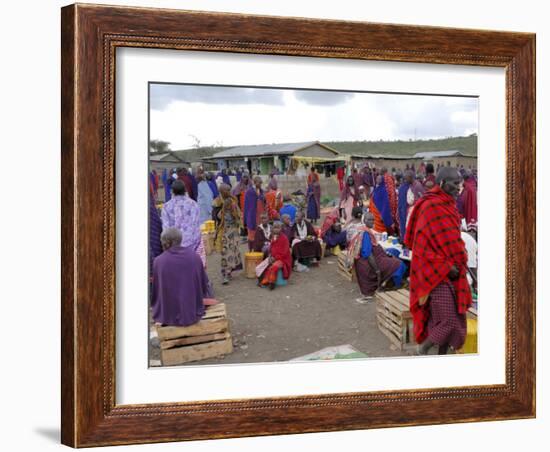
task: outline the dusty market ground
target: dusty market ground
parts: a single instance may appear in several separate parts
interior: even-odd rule
[[[205,360],[186,364],[191,365],[285,361],[311,353],[327,347],[349,344],[370,357],[399,356],[408,354],[395,349],[377,327],[375,302],[360,304],[355,301],[360,295],[357,283],[348,281],[338,274],[336,257],[323,258],[319,266],[306,273],[293,272],[287,286],[271,291],[257,287],[255,279],[248,279],[242,271],[226,286],[221,285],[220,264],[220,255],[215,253],[208,257],[208,274],[213,283],[217,299],[226,304],[234,347],[233,353],[222,358]],[[158,347],[150,345],[150,365],[160,365],[160,355]],[[247,246],[242,245],[243,258]]]

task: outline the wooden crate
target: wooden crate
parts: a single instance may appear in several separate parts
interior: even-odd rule
[[[382,292],[377,292],[375,296],[377,313],[377,323],[380,330],[390,341],[395,346],[401,350],[409,350],[416,347],[416,343],[414,338],[412,317],[409,306],[409,291],[404,289]]]
[[[225,304],[221,303],[207,309],[205,315],[198,323],[185,327],[157,327],[157,333],[160,341],[161,361],[163,365],[178,365],[193,361],[198,361],[226,355],[233,351],[232,339],[230,334]]]
[[[353,265],[350,269],[347,267],[345,263],[346,256],[345,252],[341,252],[338,256],[338,265],[337,269],[339,274],[347,280],[351,282],[352,282],[357,279],[356,278],[355,269]]]

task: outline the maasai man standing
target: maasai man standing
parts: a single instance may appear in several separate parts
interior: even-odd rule
[[[362,181],[361,185],[365,187],[365,191],[369,197],[371,192],[375,184],[371,168],[367,165],[365,165],[362,170]]]
[[[213,210],[212,215],[216,224],[216,230],[214,243],[217,251],[221,254],[221,263],[222,283],[227,284],[232,276],[232,271],[242,270],[242,257],[239,248],[239,235],[241,224],[241,215],[237,199],[230,194],[230,187],[226,184],[222,184],[219,189],[221,194],[213,201]]]
[[[193,191],[193,181],[189,175],[187,168],[180,168],[177,172],[177,180],[181,180],[185,186],[185,190],[190,199],[196,200],[196,195]]]
[[[340,166],[336,169],[337,181],[338,179],[339,189],[341,193],[344,188],[345,168],[344,166]]]
[[[413,319],[416,342],[420,344],[419,353],[426,354],[433,345],[439,346],[439,354],[446,354],[449,346],[457,350],[463,346],[466,334],[466,313],[472,302],[471,291],[466,277],[468,257],[460,230],[460,218],[456,204],[461,178],[456,168],[442,167],[438,173],[435,186],[424,194],[416,203],[410,217],[404,242],[412,251],[412,259],[410,273],[410,307]]]
[[[280,214],[279,212],[283,205],[283,197],[282,192],[278,189],[278,185],[276,177],[272,176],[269,182],[268,188],[268,192],[265,194],[267,211],[269,218],[271,221],[280,219]]]
[[[230,186],[231,188],[230,178],[228,174],[227,175],[227,171],[224,167],[217,175],[216,178],[221,178],[223,183],[224,183]]]
[[[401,241],[403,241],[405,236],[407,220],[410,210],[419,198],[424,194],[425,190],[423,186],[414,176],[413,170],[405,171],[404,182],[399,188],[398,195],[398,212],[399,230]]]
[[[464,219],[467,225],[473,224],[477,224],[478,215],[477,194],[477,184],[470,170],[465,170],[464,177],[463,189],[458,198],[457,204],[459,212]]]
[[[247,229],[248,236],[249,248],[251,251],[257,225],[260,224],[260,215],[266,211],[265,198],[265,194],[262,188],[262,181],[261,177],[257,176],[254,179],[254,185],[249,188],[245,193],[244,210],[244,223]]]
[[[244,210],[244,206],[245,194],[248,189],[252,186],[252,182],[248,173],[243,173],[239,182],[236,186],[232,189],[231,194],[237,198],[239,202],[240,208],[241,206],[241,211]]]
[[[171,185],[173,181],[173,179],[170,175],[166,167],[163,171],[161,179],[163,184],[164,190],[164,202],[166,202],[170,200],[171,194]]]
[[[424,181],[424,186],[426,190],[428,190],[434,187],[436,182],[435,173],[434,167],[432,163],[428,163],[425,168],[426,176],[426,177]],[[439,170],[439,166],[438,164],[438,168]]]
[[[153,194],[155,201],[158,197],[159,179],[158,173],[155,171],[157,170],[152,170],[150,174],[150,182]]]
[[[180,230],[182,234],[182,246],[189,248],[198,253],[206,266],[206,257],[200,231],[200,211],[197,203],[186,195],[186,190],[183,181],[178,179],[172,183],[172,199],[163,205],[161,216],[163,230],[174,227]]]
[[[388,193],[384,177],[380,174],[377,178],[377,183],[375,188],[372,193],[369,205],[369,210],[374,216],[374,230],[381,233],[386,232],[391,235],[394,231],[394,221],[392,216]]]
[[[405,234],[407,218],[408,210],[407,195],[411,183],[410,179],[413,178],[408,176],[412,174],[412,170],[407,169],[404,176],[403,181],[398,190],[398,223],[399,229],[400,241],[403,242]]]
[[[363,297],[356,300],[361,303],[371,301],[376,290],[382,286],[385,282],[391,280],[393,284],[397,288],[401,286],[403,277],[406,271],[406,265],[396,257],[388,256],[385,251],[378,243],[374,235],[372,228],[374,224],[374,217],[371,213],[367,213],[364,218],[364,223],[363,227],[357,228],[348,246],[348,262],[354,262],[359,287]]]
[[[381,170],[381,175],[383,176],[385,185],[387,191],[390,208],[393,224],[397,226],[397,191],[395,181],[393,175],[388,172],[384,166]]]
[[[213,197],[214,199],[218,197],[219,193],[217,185],[215,181],[212,173],[208,172],[207,174],[206,172],[206,180],[212,192]]]
[[[235,174],[236,178],[236,181],[239,182],[241,181],[244,170],[243,166],[240,166],[240,168],[236,170]]]
[[[202,224],[206,221],[212,219],[212,203],[214,198],[211,190],[207,182],[202,174],[198,176],[198,195],[197,202],[199,206],[200,212],[199,219],[199,223]]]
[[[269,176],[269,179],[267,187],[268,190],[276,190],[278,186],[277,181],[277,180],[274,173],[272,171]]]
[[[293,232],[292,253],[294,260],[305,265],[309,264],[311,260],[317,261],[321,259],[322,249],[314,229],[310,222],[305,220],[303,212],[299,211],[296,215],[296,220],[292,228]]]
[[[342,191],[340,200],[339,207],[342,213],[342,217],[346,222],[351,221],[352,217],[352,209],[358,205],[359,197],[359,193],[358,188],[355,184],[354,178],[349,175],[346,181],[346,185]]]
[[[353,177],[354,181],[354,185],[357,187],[361,186],[363,183],[363,177],[362,173],[360,173],[356,167],[354,167],[351,175]]]
[[[153,319],[158,324],[169,326],[187,326],[198,322],[205,313],[204,299],[208,297],[208,279],[200,259],[192,249],[181,246],[182,242],[181,230],[175,228],[167,228],[162,232],[161,239],[164,252],[153,261],[153,277],[151,306]]]
[[[310,174],[308,175],[306,196],[307,200],[307,218],[315,224],[320,217],[320,207],[321,191],[319,174],[316,171],[312,165]]]
[[[188,175],[191,181],[192,187],[192,193],[190,196],[193,200],[197,201],[198,197],[198,183],[197,179],[193,173],[191,167],[188,172]]]
[[[273,226],[273,235],[270,243],[269,260],[269,265],[259,277],[259,283],[263,286],[268,286],[270,290],[274,290],[277,277],[277,275],[280,269],[283,277],[286,281],[290,276],[292,268],[292,259],[290,253],[289,244],[286,235],[282,233],[282,227],[280,222],[275,222]]]

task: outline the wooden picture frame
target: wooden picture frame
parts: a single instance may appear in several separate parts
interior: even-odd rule
[[[76,4],[62,8],[62,414],[62,443],[76,447],[204,439],[507,419],[535,417],[535,34],[519,33],[229,14]],[[506,70],[506,270],[506,379],[503,385],[458,387],[200,402],[180,402],[123,406],[115,404],[115,122],[115,50],[119,47],[136,47],[337,58],[502,67]]]

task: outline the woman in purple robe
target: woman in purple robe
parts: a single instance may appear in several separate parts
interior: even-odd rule
[[[163,230],[173,227],[178,228],[182,234],[182,246],[191,248],[199,254],[205,264],[206,258],[200,230],[200,210],[198,204],[188,196],[187,196],[184,183],[180,180],[175,180],[172,185],[172,190],[173,196],[170,201],[164,204],[161,215]]]
[[[255,233],[257,225],[260,224],[260,217],[266,210],[265,191],[261,188],[262,184],[262,178],[257,175],[254,179],[254,186],[250,187],[245,193],[244,208],[244,223],[247,229],[249,246],[250,250],[254,239]]]
[[[232,185],[230,182],[230,178],[228,174],[227,175],[227,171],[224,167],[217,175],[216,178],[221,177],[223,181],[223,182],[231,187]]]
[[[407,196],[410,186],[406,179],[400,186],[398,190],[398,217],[399,229],[400,241],[403,243],[406,229],[406,224],[408,209]]]
[[[325,255],[330,255],[333,249],[338,245],[341,250],[345,250],[347,244],[346,231],[342,230],[340,222],[336,222],[327,230],[323,236],[323,239],[326,245]]]
[[[154,201],[153,195],[150,190],[149,195],[149,266],[150,276],[152,276],[152,271],[153,261],[157,256],[161,254],[163,250],[161,244],[160,238],[162,231],[162,223]]]
[[[219,195],[219,191],[216,183],[212,174],[213,173],[206,173],[206,180],[212,192],[213,197],[214,199],[218,197]]]
[[[306,195],[307,199],[307,218],[315,224],[320,217],[320,206],[321,188],[318,179],[312,181],[308,186]]]
[[[168,181],[170,179],[172,179],[169,174],[167,169],[165,168],[162,173],[161,178],[164,190],[164,202],[168,201],[170,198],[171,183],[169,186]]]
[[[204,299],[208,297],[209,290],[208,285],[208,279],[200,258],[191,248],[181,246],[182,236],[178,228],[168,228],[161,234],[161,241],[164,252],[154,259],[153,266],[153,281],[151,306],[153,319],[158,324],[169,326],[188,326],[200,321],[205,312]]]

